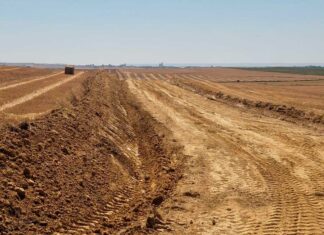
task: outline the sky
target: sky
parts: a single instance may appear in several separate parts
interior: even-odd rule
[[[324,0],[117,0],[0,0],[0,62],[66,63],[71,64],[153,64],[161,62],[168,64],[199,64],[246,63],[324,63]]]

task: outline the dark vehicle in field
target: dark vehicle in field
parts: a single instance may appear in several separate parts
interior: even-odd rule
[[[65,74],[74,75],[75,74],[75,70],[74,66],[65,66]]]

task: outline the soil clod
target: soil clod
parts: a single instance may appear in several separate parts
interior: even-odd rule
[[[152,202],[153,205],[157,206],[162,205],[160,204],[164,201],[164,197],[160,195],[160,196],[155,197]]]

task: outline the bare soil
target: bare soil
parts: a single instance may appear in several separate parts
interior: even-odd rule
[[[34,82],[29,83],[14,87],[10,87],[9,89],[5,89],[0,91],[0,105],[3,105],[10,102],[15,99],[17,99],[25,95],[32,93],[36,90],[40,88],[43,88],[50,85],[60,81],[62,81],[69,77],[69,76],[61,74],[59,74],[59,75],[45,79],[41,80],[38,80]]]
[[[30,114],[36,115],[40,113],[44,113],[49,112],[53,109],[67,106],[72,101],[78,100],[82,95],[84,91],[83,83],[87,79],[89,75],[85,73],[67,82],[62,84],[58,87],[46,92],[41,95],[19,105],[13,107],[6,110],[6,115],[13,117],[13,116],[17,117],[30,116]]]
[[[236,82],[239,80],[244,82],[253,81],[289,81],[320,80],[324,80],[324,76],[310,75],[303,75],[283,73],[268,72],[256,71],[252,71],[239,69],[223,68],[191,68],[180,69],[176,68],[172,69],[163,69],[165,68],[158,69],[154,68],[148,69],[133,68],[135,69],[128,69],[123,72],[128,72],[140,74],[146,74],[150,73],[159,74],[172,77],[178,77],[183,75],[197,77],[218,82]]]
[[[181,155],[177,156],[177,145],[164,146],[164,138],[168,133],[144,111],[140,108],[131,95],[115,75],[100,72],[92,74],[84,83],[85,92],[81,100],[75,101],[73,106],[53,111],[45,117],[29,122],[24,122],[17,126],[8,125],[1,129],[0,151],[1,175],[1,232],[6,233],[82,233],[106,232],[108,234],[115,231],[136,231],[146,227],[146,219],[153,210],[154,205],[158,205],[169,195],[178,177],[177,166],[172,164],[171,157],[181,160]],[[168,228],[162,222],[161,227]]]
[[[6,69],[4,68],[0,68],[0,86],[5,85],[11,84],[18,81],[22,81],[22,80],[26,81],[30,79],[34,79],[36,77],[45,76],[56,72],[59,70],[48,69],[28,68],[22,68],[16,67],[18,68],[10,68]]]
[[[186,89],[173,83],[173,79],[167,80],[151,80],[147,75],[144,79],[127,80],[130,89],[140,100],[145,108],[159,121],[172,131],[175,141],[184,146],[184,153],[187,157],[184,164],[184,174],[172,196],[162,206],[162,213],[165,218],[173,220],[173,232],[165,231],[160,233],[173,234],[322,234],[324,230],[323,197],[322,199],[324,185],[322,172],[324,152],[324,132],[321,124],[317,125],[316,129],[305,127],[302,122],[284,121],[281,117],[263,114],[260,110],[238,105],[238,102],[225,102],[221,99],[206,99],[205,93],[197,92],[197,88],[191,83],[193,90]]]
[[[0,113],[0,233],[7,234],[324,234],[324,157],[323,94],[321,81],[312,81],[316,76],[310,76],[211,68],[207,69],[130,69],[86,72],[81,76],[45,92]],[[22,91],[23,85],[12,88],[16,95],[5,101],[10,102],[64,80],[53,82],[46,79],[29,83],[27,92]],[[46,114],[32,116],[42,112]]]

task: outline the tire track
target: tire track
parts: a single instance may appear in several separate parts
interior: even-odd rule
[[[114,193],[111,198],[106,204],[103,208],[100,208],[92,214],[89,215],[83,219],[77,221],[68,227],[69,228],[62,229],[57,233],[53,233],[57,235],[62,234],[84,234],[93,233],[97,228],[102,226],[102,223],[107,223],[106,226],[110,227],[110,224],[113,224],[114,216],[119,213],[120,214],[126,213],[129,209],[129,203],[134,197],[136,195],[135,186],[137,183],[134,179],[132,184],[128,185],[124,187],[122,186],[117,189]]]
[[[13,101],[0,106],[0,111],[3,111],[7,109],[26,102],[35,98],[49,91],[66,83],[78,77],[84,73],[85,72],[80,72],[79,74],[75,75],[64,80],[48,86],[41,89],[35,91],[31,93],[17,99]]]
[[[122,80],[126,80],[127,78],[127,77],[126,73],[122,72],[121,73],[118,69],[116,72],[119,79]]]
[[[231,187],[230,182],[238,185],[241,179],[231,179],[231,174],[235,173],[239,178],[250,180],[245,175],[251,173],[261,175],[267,188],[266,197],[261,194],[260,199],[266,205],[253,207],[253,199],[259,194],[252,194],[252,209],[240,206],[234,206],[236,202],[226,198],[231,196],[230,192],[225,194],[225,198],[220,199],[221,203],[206,214],[200,214],[203,201],[199,200],[191,205],[194,209],[196,216],[192,228],[188,230],[178,230],[189,234],[200,233],[230,234],[322,234],[324,230],[324,209],[321,201],[313,192],[324,188],[322,176],[316,165],[306,164],[305,160],[314,161],[318,158],[312,155],[320,153],[315,149],[320,143],[315,138],[309,139],[310,143],[303,152],[299,153],[296,138],[289,137],[290,141],[286,145],[281,137],[272,143],[271,139],[275,140],[274,134],[279,136],[283,130],[274,131],[260,130],[266,128],[280,121],[266,118],[271,123],[262,125],[259,130],[255,130],[260,136],[253,136],[251,131],[240,131],[246,124],[247,120],[251,123],[257,118],[245,114],[233,123],[229,122],[233,116],[227,116],[228,110],[223,114],[228,120],[221,120],[217,115],[206,115],[214,109],[208,100],[198,103],[202,98],[191,96],[189,92],[172,86],[160,81],[129,81],[132,90],[136,89],[141,100],[162,123],[167,122],[175,132],[179,130],[177,126],[182,127],[185,135],[186,128],[190,127],[190,138],[184,142],[184,146],[192,146],[193,151],[201,152],[203,156],[192,162],[188,169],[202,167],[197,172],[210,172],[210,168],[204,170],[203,165],[211,166],[216,159],[218,164],[224,164],[225,155],[217,156],[210,150],[200,148],[209,141],[211,146],[216,146],[227,151],[232,158],[228,159],[232,169],[227,171],[225,167],[221,167],[227,183],[214,182],[214,185],[221,184],[217,187]],[[298,164],[304,164],[310,174],[310,181],[305,181],[294,174],[291,167],[280,160],[275,158],[277,154],[281,154],[291,161],[297,169]],[[188,187],[194,190],[199,190],[195,185],[206,185],[209,181],[201,182],[197,181],[202,173],[196,173],[189,171],[188,175],[195,175],[188,182]],[[210,219],[213,215],[218,218],[215,227],[210,227],[199,223]],[[304,132],[301,128],[299,131],[290,131],[289,135],[298,134],[297,138],[302,138]],[[208,189],[203,192],[211,196],[216,194]],[[185,201],[182,208],[188,208],[191,204]],[[209,151],[213,159],[210,163],[207,159]],[[248,184],[252,185],[257,180],[252,177]],[[244,171],[242,167],[248,162],[249,168]],[[206,139],[199,144],[195,142],[200,138]],[[242,196],[236,200],[247,200],[241,192]],[[179,217],[186,217],[183,211]],[[237,164],[235,158],[236,154],[239,158]],[[288,129],[293,127],[289,124],[286,124]],[[319,164],[323,164],[322,161],[315,161]],[[174,198],[179,201],[184,199],[180,198]],[[252,172],[253,167],[257,172]],[[279,144],[280,140],[285,144]],[[250,118],[245,120],[246,115]],[[172,217],[177,216],[175,212]],[[253,187],[248,187],[250,191]],[[194,128],[198,125],[199,129]]]
[[[158,79],[162,80],[166,79],[165,75],[163,74],[157,73],[156,76]]]
[[[136,76],[141,77],[145,80],[155,80],[156,79],[152,73],[147,73],[149,74],[141,74]]]
[[[159,80],[158,75],[151,73],[149,74],[153,80]]]
[[[147,122],[142,120],[146,116],[142,114],[137,117],[131,112],[139,113],[139,109],[129,111],[135,108],[130,103],[134,102],[127,99],[133,98],[128,96],[118,95],[114,98],[115,106],[115,112],[111,112],[109,124],[104,131],[108,134],[102,136],[118,147],[128,159],[135,163],[134,168],[137,173],[129,177],[125,170],[123,161],[111,156],[112,161],[119,169],[120,174],[127,178],[123,184],[117,185],[117,188],[112,189],[109,197],[104,206],[97,207],[93,213],[60,229],[56,234],[88,234],[101,233],[107,229],[108,234],[126,234],[133,229],[137,230],[140,223],[130,224],[126,225],[128,221],[134,220],[133,211],[143,211],[145,203],[151,204],[152,197],[147,196],[151,194],[154,195],[156,190],[159,183],[153,182],[148,184],[147,172],[155,167],[153,162],[147,166],[143,159],[145,156],[138,155],[150,155],[151,159],[155,154],[148,150],[153,133],[138,133],[142,131],[148,132]],[[159,223],[155,228],[161,231],[169,230],[169,223],[167,221]],[[135,220],[146,219],[145,213],[141,212]],[[120,89],[113,87],[117,94],[121,94]],[[163,181],[163,176],[159,173],[159,181]],[[141,124],[136,123],[137,118],[141,118]],[[141,125],[145,124],[145,130],[138,130],[142,128]],[[151,184],[157,187],[156,189],[151,188]],[[154,144],[153,150],[157,148],[157,144]],[[128,138],[133,141],[125,141]],[[158,167],[159,171],[162,168]],[[148,177],[153,179],[153,176]],[[148,166],[149,170],[146,169]]]

